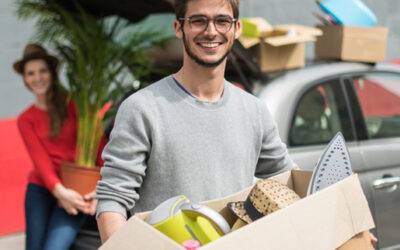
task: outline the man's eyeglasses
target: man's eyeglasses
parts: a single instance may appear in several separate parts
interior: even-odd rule
[[[202,32],[206,30],[210,21],[213,21],[214,25],[214,26],[219,33],[224,33],[228,32],[231,28],[233,23],[234,23],[238,20],[229,16],[218,16],[214,18],[208,18],[207,16],[199,15],[195,15],[185,18],[179,18],[180,21],[188,21],[189,23],[190,28],[195,32]]]

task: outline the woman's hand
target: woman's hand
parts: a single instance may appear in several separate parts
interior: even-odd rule
[[[90,205],[89,206],[86,211],[82,211],[85,213],[90,215],[94,215],[96,211],[97,207],[98,200],[93,198],[95,194],[95,191],[92,191],[84,196],[84,200],[87,202],[85,203]]]
[[[59,183],[55,185],[53,192],[58,201],[58,205],[63,208],[65,209],[68,214],[76,215],[78,214],[78,210],[80,210],[84,212],[89,210],[89,205],[85,203],[84,199],[80,194],[73,190],[65,187],[61,184]]]

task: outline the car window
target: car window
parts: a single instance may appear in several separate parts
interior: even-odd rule
[[[367,129],[368,137],[372,139],[377,138],[381,138],[400,137],[400,76],[396,74],[386,73],[370,73],[353,79],[354,88],[355,88],[362,111]]]
[[[338,131],[342,131],[347,141],[355,139],[351,130],[351,124],[348,111],[340,85],[339,79],[334,80],[330,80],[314,87],[306,91],[299,100],[293,117],[290,131],[289,142],[290,146],[298,146],[324,144],[328,143]]]

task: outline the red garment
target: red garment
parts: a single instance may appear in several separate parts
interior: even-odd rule
[[[70,102],[67,108],[68,114],[69,116],[65,123],[59,136],[53,139],[49,139],[49,116],[47,111],[39,109],[33,105],[23,112],[18,118],[18,127],[28,152],[32,160],[34,167],[29,175],[28,180],[31,183],[37,184],[46,188],[51,192],[53,192],[54,187],[57,183],[61,183],[59,177],[60,161],[69,161],[74,162],[76,158],[77,122],[77,117],[75,105],[71,102]]]

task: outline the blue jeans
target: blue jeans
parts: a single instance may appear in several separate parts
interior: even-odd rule
[[[87,216],[81,213],[75,216],[73,215],[69,215],[64,209],[57,206],[57,199],[45,188],[35,184],[29,183],[27,189],[25,200],[26,237],[26,250],[48,250],[52,249],[63,250],[68,250],[73,242],[78,231],[85,221]]]

